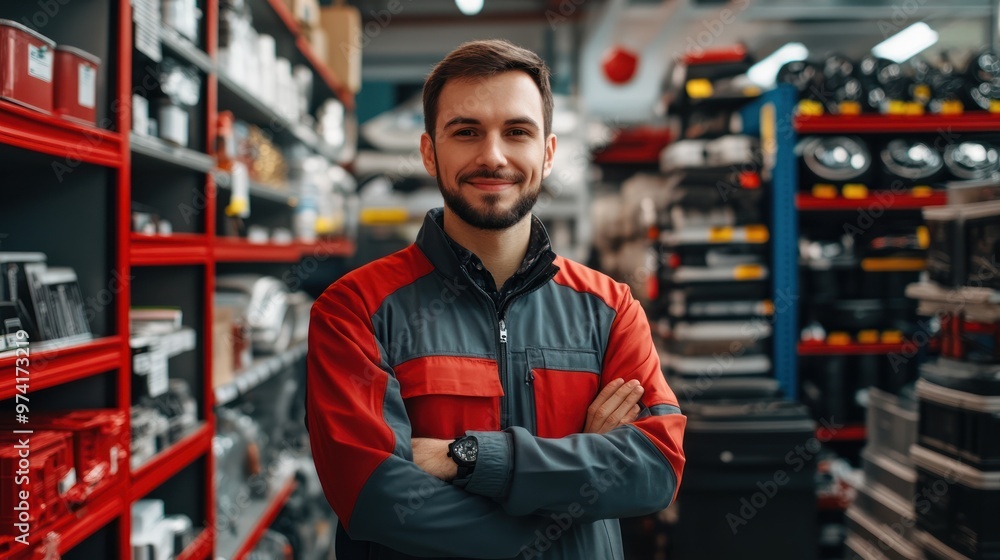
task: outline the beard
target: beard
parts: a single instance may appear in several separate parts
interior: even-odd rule
[[[450,190],[443,184],[439,173],[436,179],[446,206],[450,209],[463,221],[476,228],[486,230],[503,230],[512,227],[529,214],[536,203],[540,193],[540,184],[521,193],[510,208],[504,210],[500,208],[501,195],[490,193],[481,196],[483,208],[478,208],[460,194],[462,185],[468,181],[477,178],[502,180],[516,184],[523,183],[526,179],[524,175],[515,171],[489,170],[478,170],[458,177],[456,187]]]

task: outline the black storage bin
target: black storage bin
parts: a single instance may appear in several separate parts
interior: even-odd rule
[[[997,528],[997,513],[1000,509],[1000,472],[986,473],[919,446],[915,446],[912,451],[912,457],[918,472],[917,483],[918,502],[917,507],[921,513],[918,517],[918,526],[949,548],[973,560],[1000,560],[1000,532]]]
[[[939,358],[937,362],[921,365],[922,378],[917,384],[917,394],[920,400],[919,444],[987,471],[1000,471],[1000,366],[981,367]]]
[[[816,417],[829,418],[837,422],[853,423],[865,421],[866,416],[866,405],[864,397],[870,386],[893,392],[897,392],[916,377],[915,359],[903,364],[894,364],[889,355],[863,355],[799,356],[799,375],[801,382],[801,400],[812,409]]]
[[[916,523],[914,506],[912,500],[912,496],[908,496],[904,499],[883,488],[865,483],[859,486],[852,507],[863,513],[904,540],[912,542],[914,536]]]
[[[920,271],[879,272],[866,272],[859,263],[852,266],[836,266],[825,268],[815,265],[802,267],[801,272],[802,294],[814,302],[835,302],[854,299],[880,299],[898,298],[908,285],[919,280]]]
[[[938,207],[924,208],[923,214],[929,237],[929,242],[926,267],[931,280],[945,286],[961,286],[965,277],[964,244],[964,236],[961,231],[960,224],[960,206],[942,206]]]
[[[873,387],[868,393],[869,407],[866,422],[866,429],[869,442],[868,451],[886,455],[905,465],[910,467],[909,453],[911,446],[916,442],[918,425],[917,403],[911,400],[901,398]]]
[[[872,516],[853,506],[848,509],[845,518],[845,524],[850,534],[857,536],[855,542],[860,544],[864,552],[860,555],[852,558],[858,557],[868,559],[872,558],[894,560],[922,560],[923,556],[920,549],[911,542],[903,538],[890,527],[880,522]]]
[[[966,271],[967,275],[964,284],[970,286],[1000,289],[1000,266],[997,261],[1000,257],[1000,204],[983,204],[978,207],[963,212],[964,216],[966,259]]]
[[[862,463],[866,482],[874,486],[880,486],[902,499],[911,503],[915,492],[916,472],[912,464],[904,464],[892,456],[875,451],[869,446],[862,451]]]
[[[688,420],[684,443],[687,465],[677,501],[677,523],[672,528],[670,558],[674,560],[719,558],[811,560],[817,556],[818,539],[816,523],[815,456],[821,446],[814,437],[815,425],[803,406],[787,401],[762,401],[755,403],[731,404],[690,404],[685,407]]]
[[[966,556],[961,555],[938,540],[926,532],[918,531],[918,543],[923,549],[925,560],[968,560]]]

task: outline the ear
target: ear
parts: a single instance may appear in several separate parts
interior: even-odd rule
[[[421,134],[420,145],[420,149],[422,161],[425,169],[431,177],[437,177],[436,160],[434,153],[434,142],[426,132]]]
[[[543,164],[542,177],[544,179],[548,177],[552,171],[554,154],[556,149],[557,139],[555,134],[550,134],[546,140],[545,145],[545,156]]]

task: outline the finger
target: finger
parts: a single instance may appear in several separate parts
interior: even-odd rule
[[[591,428],[595,423],[596,417],[599,409],[626,381],[621,378],[617,378],[608,383],[600,392],[588,408],[587,422],[585,428],[585,432],[589,432]],[[602,417],[601,424],[605,420]]]
[[[632,381],[626,382],[622,379],[620,383],[616,383],[618,389],[613,392],[601,403],[595,402],[593,417],[591,423],[591,431],[601,433],[608,418],[621,404],[638,383],[637,381]]]
[[[636,385],[629,393],[618,407],[607,419],[602,427],[602,431],[608,431],[619,426],[623,420],[632,408],[637,405],[644,391],[642,385]]]
[[[603,404],[601,404],[597,409],[591,424],[591,432],[602,433],[612,428],[607,427],[609,417],[622,405],[639,384],[638,380],[632,380],[622,384]]]
[[[635,404],[623,420],[623,424],[631,423],[636,421],[641,411],[639,404]]]

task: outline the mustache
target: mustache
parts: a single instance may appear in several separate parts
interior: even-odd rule
[[[486,179],[499,180],[512,183],[522,183],[525,179],[524,174],[513,170],[493,170],[481,169],[458,176],[459,184],[468,182],[474,179]]]

